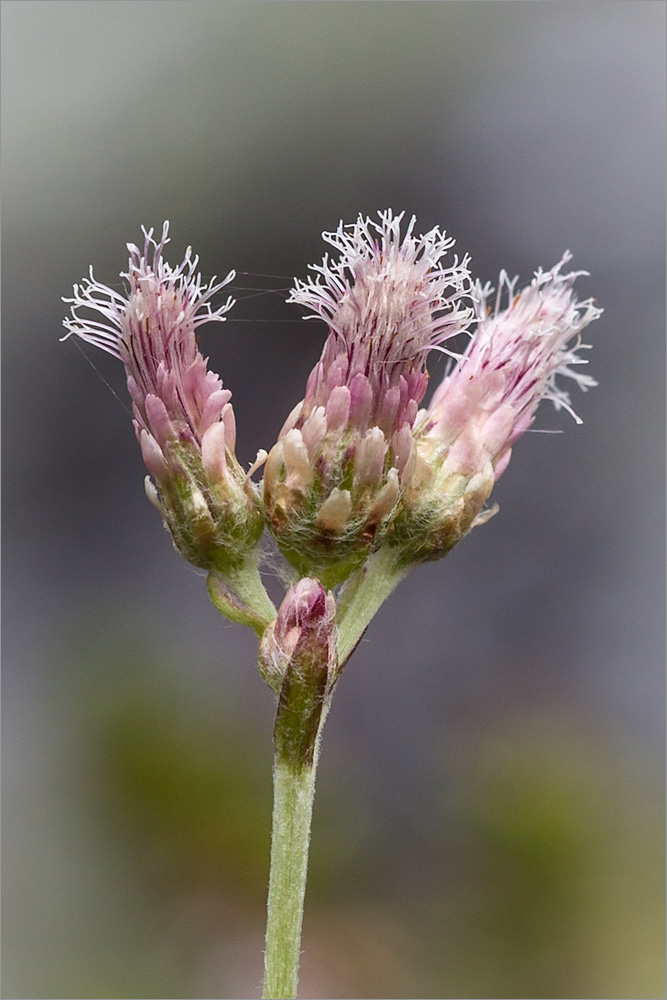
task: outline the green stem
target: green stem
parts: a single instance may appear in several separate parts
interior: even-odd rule
[[[313,621],[310,635],[302,622],[300,637],[287,663],[279,693],[275,727],[274,799],[263,1000],[294,1000],[296,996],[311,824],[320,735],[338,673],[338,663],[330,661],[329,636],[316,627]],[[348,581],[338,606],[338,643],[334,632],[331,636],[341,667],[351,654],[376,611],[410,569],[398,565],[394,551],[386,548],[378,551],[361,571]]]
[[[265,973],[262,997],[271,1000],[292,1000],[296,997],[301,936],[317,758],[316,751],[312,763],[297,764],[277,752],[274,769],[274,798],[271,857],[265,959]]]
[[[349,580],[342,593],[338,608],[338,624],[339,636],[338,647],[339,663],[341,669],[355,648],[376,612],[410,570],[411,566],[399,565],[394,549],[384,546],[375,553],[364,567]]]
[[[233,621],[252,627],[260,637],[266,628],[276,618],[276,610],[262,582],[257,562],[248,560],[241,569],[227,571],[223,574],[215,571],[210,572],[207,579],[208,593],[213,604],[221,613]]]

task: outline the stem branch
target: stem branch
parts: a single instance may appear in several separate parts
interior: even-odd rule
[[[377,551],[363,568],[348,581],[341,596],[338,609],[338,626],[339,634],[338,651],[340,668],[341,670],[358,643],[368,625],[383,603],[407,574],[412,567],[398,564],[395,551],[386,546]]]
[[[208,575],[207,582],[208,593],[213,604],[221,613],[233,621],[252,627],[260,638],[266,628],[276,618],[276,610],[263,584],[256,561],[249,560],[241,569],[223,574],[212,570]]]

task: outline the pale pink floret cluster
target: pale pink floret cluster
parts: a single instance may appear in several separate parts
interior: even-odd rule
[[[330,329],[321,357],[308,379],[305,396],[289,416],[267,466],[270,479],[277,463],[285,463],[287,487],[307,487],[317,466],[326,497],[331,489],[335,490],[321,512],[321,524],[341,523],[353,500],[337,488],[343,454],[354,461],[354,488],[360,490],[381,486],[387,455],[391,450],[387,495],[381,499],[380,508],[390,509],[398,494],[398,477],[408,475],[414,463],[413,425],[429,381],[424,362],[430,349],[450,352],[441,345],[466,327],[473,317],[468,257],[445,266],[441,261],[455,242],[437,227],[421,237],[414,235],[415,217],[401,233],[403,215],[380,211],[378,222],[359,215],[356,223],[322,235],[339,254],[335,260],[326,255],[321,265],[310,265],[317,277],[297,280],[289,300],[309,310],[309,318],[322,318]]]
[[[415,217],[411,219],[403,236],[400,229],[403,216],[388,211],[379,213],[379,223],[361,216],[353,226],[340,225],[335,233],[324,233],[322,237],[340,253],[335,261],[326,254],[321,265],[310,265],[317,277],[301,281],[297,279],[289,300],[310,310],[310,317],[323,318],[330,330],[321,359],[309,377],[303,408],[305,416],[321,405],[328,408],[339,422],[350,420],[360,427],[379,426],[388,436],[407,421],[412,425],[428,382],[424,364],[427,353],[465,328],[471,319],[468,258],[445,267],[440,262],[455,241],[436,228],[422,236],[414,236]]]
[[[550,399],[557,409],[564,408],[580,423],[572,408],[569,395],[556,381],[559,376],[570,377],[584,390],[597,384],[595,380],[573,368],[587,363],[577,352],[590,346],[580,343],[581,331],[602,313],[591,299],[578,303],[573,288],[575,279],[586,272],[561,273],[571,257],[568,251],[554,268],[546,272],[538,270],[530,284],[519,292],[515,291],[517,279],[510,280],[502,271],[494,304],[489,304],[494,288],[476,284],[475,292],[478,326],[465,354],[436,390],[431,405],[420,421],[422,442],[430,453],[438,452],[451,470],[472,476],[491,461],[496,481],[509,463],[512,444],[532,425],[540,399]]]
[[[168,223],[164,224],[160,240],[153,239],[153,230],[144,231],[144,248],[128,244],[130,255],[127,273],[121,274],[129,286],[125,295],[95,280],[91,267],[89,279],[74,287],[70,316],[65,321],[66,337],[73,334],[122,360],[126,368],[128,389],[132,398],[135,426],[147,468],[159,482],[167,481],[180,460],[174,452],[192,451],[199,457],[210,482],[223,480],[226,469],[226,453],[234,453],[235,426],[230,393],[216,374],[207,370],[207,362],[198,350],[195,330],[205,322],[223,321],[234,300],[230,297],[221,305],[213,308],[209,300],[235,277],[232,270],[222,282],[205,284],[197,270],[198,259],[189,247],[181,263],[173,269],[164,259],[164,248],[168,241]],[[92,318],[91,313],[101,315],[103,320]]]

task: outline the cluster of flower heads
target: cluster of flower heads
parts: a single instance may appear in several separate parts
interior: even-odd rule
[[[234,417],[229,393],[198,350],[195,331],[203,322],[224,320],[234,300],[214,308],[210,300],[235,277],[203,284],[190,249],[176,269],[165,263],[166,223],[159,241],[146,231],[143,251],[131,244],[126,296],[90,279],[75,288],[67,330],[113,354],[124,362],[142,456],[158,488],[149,482],[147,492],[162,514],[180,551],[194,564],[223,573],[254,553],[265,523],[299,575],[319,578],[327,588],[342,582],[382,545],[394,546],[397,559],[409,563],[440,556],[490,513],[483,509],[495,482],[507,466],[514,442],[530,427],[542,397],[574,414],[567,393],[556,379],[567,375],[584,390],[596,382],[578,371],[581,331],[601,313],[591,299],[579,303],[572,286],[580,272],[563,273],[569,253],[549,272],[540,271],[520,292],[503,271],[493,306],[491,286],[472,282],[468,258],[447,258],[454,241],[438,228],[416,237],[414,217],[402,233],[403,216],[386,211],[323,235],[337,254],[312,267],[315,277],[295,281],[289,300],[325,322],[329,332],[320,358],[307,381],[304,398],[293,410],[268,455],[261,488],[249,479],[267,453],[246,474],[236,459]],[[427,358],[431,351],[442,351],[453,359],[428,408],[420,409],[428,383]],[[457,355],[446,343],[462,332],[471,335],[465,354]]]

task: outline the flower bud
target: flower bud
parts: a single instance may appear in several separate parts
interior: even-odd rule
[[[333,594],[327,594],[318,579],[303,578],[291,589],[283,600],[276,619],[266,630],[260,645],[259,661],[261,674],[279,696],[275,728],[275,740],[279,755],[296,764],[312,763],[317,733],[325,702],[335,683],[337,668],[337,631],[335,619],[336,609]]]

